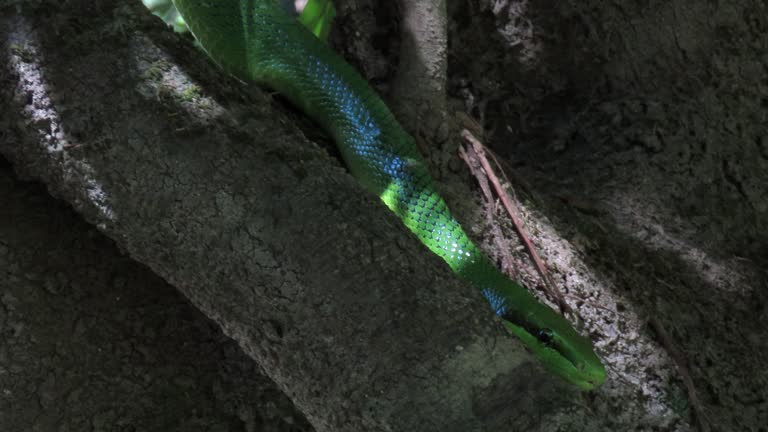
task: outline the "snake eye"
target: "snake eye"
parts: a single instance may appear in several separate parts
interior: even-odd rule
[[[537,339],[544,345],[548,347],[551,347],[554,341],[554,334],[552,330],[547,328],[538,330],[534,333]]]

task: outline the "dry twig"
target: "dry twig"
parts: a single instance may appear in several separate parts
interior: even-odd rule
[[[571,308],[567,305],[562,294],[557,287],[536,251],[534,246],[524,228],[522,222],[518,216],[519,212],[517,208],[508,194],[502,187],[498,178],[495,174],[485,154],[485,150],[483,145],[469,130],[465,129],[462,132],[462,137],[471,147],[477,155],[484,172],[487,179],[492,185],[513,223],[517,232],[534,263],[547,291],[557,303],[562,312],[572,312]]]
[[[472,147],[459,147],[460,156],[465,162],[477,180],[481,190],[489,206],[486,216],[488,222],[491,226],[493,233],[494,240],[501,255],[501,261],[503,266],[511,267],[514,262],[513,256],[508,249],[502,242],[502,235],[501,231],[497,225],[492,223],[496,203],[488,180],[484,173],[478,156]]]
[[[697,424],[700,432],[710,432],[711,430],[702,404],[699,398],[689,370],[687,358],[684,353],[679,350],[675,342],[658,319],[654,317],[650,317],[648,321],[651,327],[657,335],[660,343],[670,355],[675,363],[687,392],[692,409],[694,420]]]

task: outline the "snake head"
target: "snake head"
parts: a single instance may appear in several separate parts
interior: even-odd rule
[[[531,311],[527,311],[524,319],[508,315],[502,316],[505,327],[522,341],[534,356],[538,358],[547,370],[586,391],[593,390],[602,384],[606,378],[606,372],[604,366],[593,350],[592,345],[588,339],[578,334],[566,319],[545,305],[539,304],[535,315]]]
[[[501,317],[506,328],[519,339],[534,356],[538,358],[546,369],[585,391],[591,390],[601,385],[606,379],[605,368],[596,354],[590,341],[575,330],[567,319],[548,306],[538,301],[527,289],[498,272],[488,261],[478,260],[459,270],[471,281],[482,280],[481,292],[497,316]]]

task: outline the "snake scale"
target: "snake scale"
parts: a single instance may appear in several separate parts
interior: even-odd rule
[[[525,288],[509,279],[471,242],[438,193],[412,137],[404,131],[385,104],[356,71],[285,9],[283,0],[172,0],[190,30],[211,58],[228,72],[241,79],[265,85],[281,93],[326,130],[334,139],[349,170],[367,190],[376,194],[430,250],[443,258],[455,273],[480,291],[509,330],[520,339],[548,370],[584,390],[594,389],[605,380],[605,371],[589,340],[579,335],[565,318],[537,300]]]

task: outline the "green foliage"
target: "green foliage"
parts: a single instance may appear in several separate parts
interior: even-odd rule
[[[299,21],[307,28],[311,31],[320,39],[326,42],[330,31],[332,22],[337,13],[331,0],[309,0],[307,4],[299,17]]]
[[[186,102],[190,102],[196,98],[202,96],[201,88],[195,85],[191,85],[183,90],[181,94],[181,99]]]
[[[335,8],[331,0],[309,0],[298,19],[307,28],[323,41],[327,40],[331,28],[331,24],[336,14]],[[188,31],[186,24],[171,0],[142,0],[143,3],[152,13],[160,18],[177,33],[183,33]]]
[[[173,4],[171,0],[142,0],[143,4],[155,15],[162,19],[168,26],[172,27],[175,32],[179,33],[183,33],[188,31],[186,24],[181,16]]]

